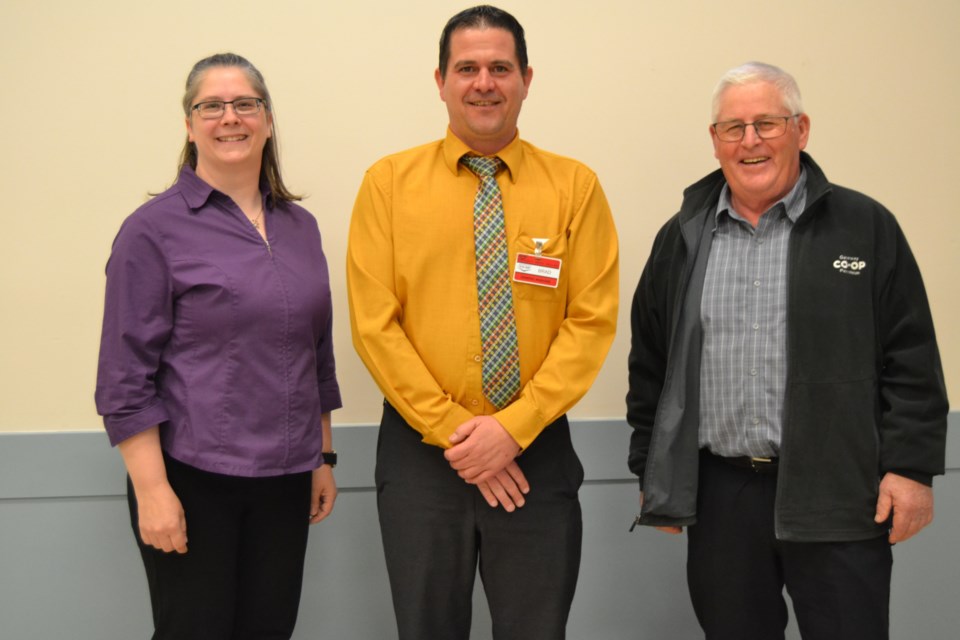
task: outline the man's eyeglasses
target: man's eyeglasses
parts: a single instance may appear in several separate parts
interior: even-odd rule
[[[798,117],[800,113],[787,116],[769,116],[750,123],[734,120],[714,123],[712,127],[719,140],[726,142],[738,142],[743,139],[748,126],[752,126],[757,136],[762,139],[770,139],[779,137],[785,134],[788,121],[792,118]]]
[[[198,103],[191,108],[197,111],[201,118],[206,119],[216,119],[223,116],[227,105],[231,105],[237,116],[245,116],[254,115],[260,112],[263,103],[263,99],[251,97],[249,98],[239,98],[232,101],[207,101]]]

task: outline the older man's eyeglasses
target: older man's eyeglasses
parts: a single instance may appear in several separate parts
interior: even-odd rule
[[[232,101],[206,101],[198,103],[191,108],[199,114],[202,119],[217,119],[224,115],[227,105],[231,105],[237,116],[247,116],[254,115],[260,112],[262,105],[264,101],[260,98],[249,97],[251,98],[238,98]]]
[[[771,139],[779,137],[785,134],[789,120],[800,115],[799,113],[787,116],[770,116],[748,123],[737,120],[713,123],[712,127],[719,140],[726,142],[740,142],[744,137],[748,126],[752,126],[757,136],[762,139]]]

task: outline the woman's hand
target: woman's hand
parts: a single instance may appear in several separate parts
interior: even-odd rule
[[[329,465],[324,464],[312,472],[312,486],[310,510],[310,524],[315,524],[323,520],[332,513],[337,494],[337,489],[332,470]]]
[[[145,544],[166,552],[176,551],[181,554],[187,553],[187,531],[185,515],[180,501],[167,481],[154,487],[141,492],[135,489],[138,508],[140,537]]]
[[[187,539],[185,514],[179,499],[168,482],[159,437],[159,426],[154,426],[119,443],[118,447],[123,458],[133,486],[137,504],[139,533],[143,543],[166,552],[187,553]]]

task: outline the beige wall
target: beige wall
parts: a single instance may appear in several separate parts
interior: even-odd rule
[[[446,19],[467,3],[436,0],[409,2],[231,2],[96,0],[92,2],[5,0],[0,4],[0,115],[4,150],[0,164],[3,221],[0,284],[0,432],[100,428],[92,401],[101,314],[104,263],[119,224],[146,196],[171,182],[184,130],[178,104],[187,70],[199,57],[229,49],[249,57],[264,73],[274,96],[287,184],[310,195],[305,204],[319,219],[334,277],[337,353],[345,403],[336,423],[369,423],[378,419],[379,397],[350,344],[342,266],[349,212],[364,169],[384,154],[440,137],[447,118],[433,83],[437,38]],[[534,81],[520,121],[522,135],[539,146],[584,160],[598,172],[612,205],[621,236],[623,308],[620,332],[599,382],[575,412],[580,417],[622,416],[628,342],[627,304],[656,229],[677,208],[682,188],[716,166],[707,134],[710,91],[724,69],[752,58],[782,65],[797,77],[813,124],[809,149],[832,180],[875,196],[898,215],[925,273],[952,397],[960,397],[960,338],[951,330],[960,323],[958,181],[960,177],[960,4],[954,0],[814,0],[789,3],[730,0],[726,2],[593,0],[516,0],[503,4],[526,26]]]

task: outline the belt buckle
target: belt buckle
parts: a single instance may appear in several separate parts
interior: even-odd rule
[[[766,457],[750,457],[750,463],[751,467],[755,472],[759,472],[765,467],[772,463],[772,458]]]

